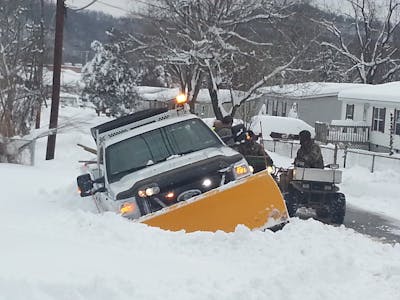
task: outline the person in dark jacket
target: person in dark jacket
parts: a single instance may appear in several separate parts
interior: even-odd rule
[[[299,138],[301,147],[298,151],[294,162],[295,166],[303,167],[308,168],[319,168],[324,169],[324,164],[323,159],[320,147],[311,139],[311,134],[308,130],[304,130],[299,133]]]
[[[256,161],[253,162],[256,172],[266,168],[266,166],[273,166],[273,161],[267,153],[262,145],[257,142],[259,135],[255,135],[253,131],[249,130],[246,133],[245,141],[238,145],[237,149],[239,153],[240,153],[248,160],[250,164],[252,164],[252,160],[256,159]],[[256,156],[257,157],[261,158],[261,161],[258,159],[257,161]],[[263,166],[259,163],[262,162]]]
[[[216,120],[216,122],[214,122],[215,131],[228,146],[232,146],[234,143],[233,135],[232,131],[233,117],[229,115],[224,117],[221,121]]]

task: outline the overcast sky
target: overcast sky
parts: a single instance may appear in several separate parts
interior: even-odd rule
[[[99,0],[88,8],[88,9],[101,11],[112,15],[118,17],[125,15],[131,11],[135,11],[143,7],[143,3],[147,3],[147,0]],[[79,8],[84,6],[92,2],[94,0],[67,0],[67,5],[72,8]]]
[[[101,11],[105,13],[111,14],[117,17],[126,15],[129,11],[136,11],[144,6],[144,3],[148,3],[150,0],[97,0],[97,2],[92,5],[88,9]],[[336,11],[341,9],[346,1],[328,0],[313,0],[314,3],[323,8]],[[68,6],[73,7],[82,7],[92,2],[94,0],[67,0]]]
[[[97,0],[97,2],[92,5],[88,9],[101,11],[112,15],[118,17],[123,16],[130,12],[136,12],[145,6],[145,3],[148,3],[153,0]],[[320,8],[338,13],[343,12],[351,12],[351,7],[348,1],[342,0],[312,0],[312,4],[313,3],[320,7]],[[82,7],[92,2],[94,0],[66,0],[68,6],[72,8],[77,8]],[[388,0],[377,0],[377,3],[382,5]],[[57,0],[53,0],[54,2]]]

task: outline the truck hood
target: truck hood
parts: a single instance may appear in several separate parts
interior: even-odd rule
[[[228,157],[238,155],[238,153],[229,147],[225,146],[215,148],[209,148],[201,150],[191,153],[179,156],[175,156],[163,162],[153,165],[149,166],[145,168],[122,177],[119,181],[109,184],[109,192],[114,200],[118,193],[125,191],[132,187],[135,183],[144,179],[178,168],[211,158],[218,156],[223,156]]]

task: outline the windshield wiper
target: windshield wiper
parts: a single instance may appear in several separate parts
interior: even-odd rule
[[[117,173],[112,175],[113,182],[118,180],[127,175],[134,172],[145,168],[149,166],[147,165],[144,165],[140,166],[128,169]]]
[[[182,152],[181,152],[176,155],[183,155],[191,153],[200,150],[198,149],[192,149]]]

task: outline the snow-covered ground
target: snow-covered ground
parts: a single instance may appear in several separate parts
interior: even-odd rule
[[[39,299],[236,299],[400,299],[400,244],[392,245],[380,243],[344,227],[334,227],[312,220],[294,219],[279,232],[252,232],[241,226],[233,233],[198,233],[168,232],[131,222],[112,213],[98,214],[90,198],[80,198],[76,192],[75,178],[80,172],[78,159],[87,159],[92,155],[75,146],[76,142],[93,146],[88,128],[107,119],[87,110],[70,108],[61,111],[61,122],[71,124],[70,128],[65,127],[57,136],[56,160],[44,162],[46,139],[38,140],[36,167],[0,164],[0,187],[2,194],[0,201],[1,242],[0,253],[0,300]],[[354,168],[345,171],[343,189],[351,202],[370,209],[373,201],[385,203],[385,207],[400,211],[390,194],[400,188],[399,176],[395,172],[371,175],[367,170]],[[273,155],[274,161],[290,165],[290,159]]]

